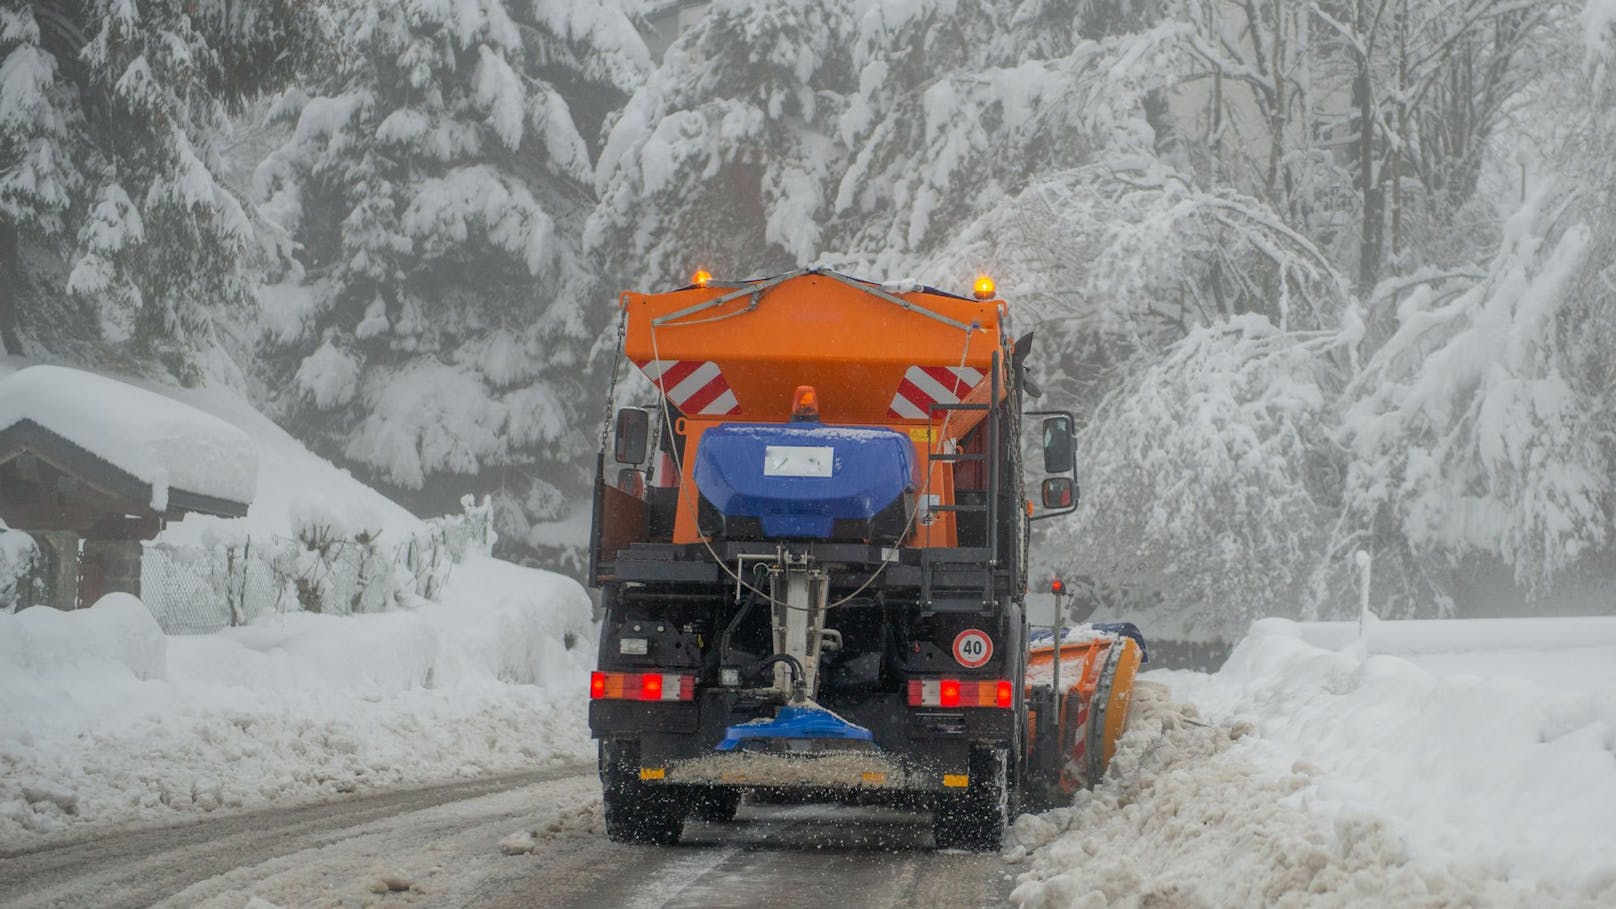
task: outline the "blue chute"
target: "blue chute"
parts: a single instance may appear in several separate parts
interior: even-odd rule
[[[718,751],[732,751],[747,740],[766,739],[820,739],[841,740],[853,743],[873,743],[873,735],[869,729],[850,723],[828,710],[813,704],[788,704],[780,709],[777,716],[771,720],[758,720],[728,727],[725,738],[716,746]]]

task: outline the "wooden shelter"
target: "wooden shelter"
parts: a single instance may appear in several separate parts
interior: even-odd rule
[[[192,514],[238,517],[246,515],[249,503],[147,481],[33,420],[22,419],[0,429],[0,520],[12,529],[27,532],[39,543],[43,565],[35,566],[34,577],[43,582],[43,596],[23,591],[21,605],[53,605],[61,609],[88,607],[108,592],[140,593],[142,541],[154,538],[167,522]]]

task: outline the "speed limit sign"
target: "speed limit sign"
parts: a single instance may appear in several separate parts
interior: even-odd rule
[[[988,662],[993,652],[993,645],[990,637],[984,631],[973,628],[961,632],[956,637],[953,644],[953,656],[960,665],[969,669],[980,668]]]

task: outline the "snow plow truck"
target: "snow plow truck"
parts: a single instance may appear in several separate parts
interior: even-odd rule
[[[620,296],[619,350],[654,386],[654,404],[619,409],[603,428],[593,503],[590,575],[603,613],[597,669],[590,679],[589,724],[598,744],[607,833],[615,841],[675,844],[687,818],[729,821],[747,791],[829,799],[884,799],[932,810],[937,848],[996,849],[1015,811],[1053,801],[1099,779],[1125,725],[1144,640],[1132,625],[1089,627],[1035,641],[1025,613],[1029,524],[1075,511],[1074,419],[1071,413],[1022,409],[1038,393],[1025,369],[1032,337],[1012,338],[1009,308],[984,277],[969,298],[918,285],[880,285],[819,268],[726,284],[701,273],[677,291]]]

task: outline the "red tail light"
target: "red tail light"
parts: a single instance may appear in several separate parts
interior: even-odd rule
[[[696,675],[677,673],[627,673],[604,671],[598,671],[591,674],[590,685],[590,698],[595,699],[652,701],[670,702],[695,700]]]
[[[913,707],[994,707],[1008,709],[1014,706],[1015,690],[1011,681],[999,679],[978,680],[943,679],[910,679],[907,686],[908,704]]]

